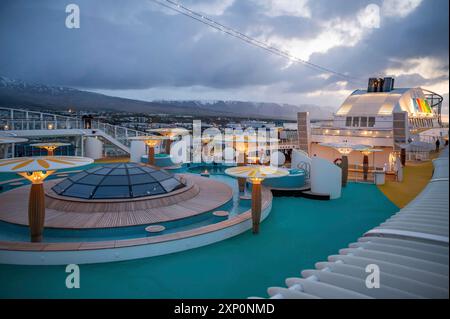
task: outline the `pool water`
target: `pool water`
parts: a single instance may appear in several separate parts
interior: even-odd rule
[[[239,193],[237,181],[233,178],[222,174],[224,171],[217,171],[217,174],[211,173],[210,178],[224,183],[230,186],[233,191],[233,199],[223,205],[212,211],[174,221],[157,223],[167,228],[161,232],[150,234],[144,230],[149,225],[143,225],[115,228],[91,229],[66,229],[44,228],[44,237],[46,242],[92,242],[97,241],[120,240],[162,235],[198,228],[226,220],[228,217],[219,217],[212,214],[215,210],[225,210],[229,212],[229,217],[245,212],[251,208],[251,203],[248,201],[239,201]],[[0,240],[9,241],[29,241],[29,231],[28,227],[4,222],[0,220]],[[188,169],[183,168],[176,170],[176,173],[185,173]],[[57,175],[65,172],[60,173],[50,176],[49,179],[60,178]],[[10,186],[3,191],[5,191],[20,186]],[[66,171],[67,174],[71,171]]]
[[[294,197],[282,197],[274,198],[272,211],[268,217],[261,225],[260,234],[254,236],[250,230],[238,236],[211,245],[168,255],[128,261],[102,264],[80,265],[81,281],[81,289],[66,289],[65,284],[66,275],[64,266],[32,266],[0,265],[0,298],[18,297],[25,298],[245,298],[249,296],[267,296],[266,289],[271,286],[284,286],[284,278],[300,275],[300,270],[312,268],[316,262],[325,260],[328,255],[337,253],[339,249],[354,241],[366,231],[378,225],[398,210],[374,185],[350,183],[344,190],[342,198],[332,201],[318,201]]]

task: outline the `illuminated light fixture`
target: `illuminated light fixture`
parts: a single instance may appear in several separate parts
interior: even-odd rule
[[[261,195],[261,184],[264,179],[277,178],[289,175],[289,171],[285,169],[270,166],[256,165],[250,166],[240,166],[226,169],[225,172],[226,174],[234,177],[248,179],[252,184],[252,215],[253,233],[256,234],[259,232],[259,227],[261,216],[261,208],[262,204]]]
[[[52,130],[54,126],[52,125],[54,124],[49,123],[47,126],[48,130]]]
[[[170,154],[170,149],[173,139],[174,141],[177,136],[184,136],[189,134],[189,130],[182,128],[160,128],[156,129],[152,129],[147,131],[160,134],[163,136],[169,137],[170,138],[166,140],[165,149],[166,154]]]
[[[143,142],[147,145],[148,149],[148,164],[152,166],[156,165],[155,164],[155,147],[159,145],[162,141],[172,139],[171,137],[167,136],[148,135],[144,135],[142,136],[138,136],[127,138],[130,140],[142,141]]]
[[[72,145],[69,143],[54,143],[48,142],[50,143],[38,143],[30,144],[30,146],[39,148],[47,150],[48,154],[48,156],[53,156],[54,154],[54,150],[60,147],[65,146]]]
[[[382,152],[382,150],[380,149],[366,148],[368,149],[361,149],[360,151],[363,155],[363,180],[366,181],[367,181],[368,177],[369,165],[369,160],[368,156],[376,152]]]
[[[279,140],[275,138],[260,137],[255,134],[242,134],[236,134],[229,136],[225,135],[225,142],[232,142],[234,146],[238,153],[243,155],[243,161],[238,160],[237,164],[238,167],[247,165],[248,155],[249,150],[255,149],[258,144],[269,144],[278,142]],[[245,189],[245,178],[238,177],[239,192],[243,192]]]
[[[45,215],[45,199],[43,183],[45,179],[56,171],[60,169],[72,168],[91,164],[94,160],[84,157],[59,156],[51,157],[44,156],[42,157],[25,157],[0,160],[0,173],[16,173],[28,180],[32,183],[29,196],[28,213],[28,221],[30,229],[31,242],[41,242],[44,227]]]
[[[353,144],[346,142],[342,143],[319,143],[319,145],[332,148],[338,151],[342,156],[341,160],[342,162],[340,166],[342,170],[342,185],[344,188],[347,184],[348,176],[348,156],[352,151],[366,149],[370,148],[370,146],[361,144]]]

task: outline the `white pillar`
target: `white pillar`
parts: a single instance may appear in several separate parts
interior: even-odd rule
[[[85,143],[84,148],[85,156],[94,159],[99,159],[103,157],[103,143],[98,139],[94,137],[86,137],[85,141],[83,142]]]
[[[146,154],[146,146],[144,142],[143,141],[133,140],[132,139],[130,146],[130,162],[140,163],[141,161],[141,157]]]

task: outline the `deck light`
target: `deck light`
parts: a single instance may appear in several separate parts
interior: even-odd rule
[[[156,165],[155,164],[155,150],[154,148],[162,142],[162,141],[171,139],[171,137],[167,136],[148,135],[145,135],[141,136],[137,136],[128,138],[131,140],[136,140],[144,142],[147,145],[148,149],[148,164],[152,166]]]
[[[52,157],[46,156],[40,157],[25,157],[0,160],[0,172],[13,172],[18,174],[28,180],[32,183],[29,195],[28,214],[28,219],[30,231],[31,242],[41,242],[44,227],[45,215],[45,197],[43,184],[45,179],[59,169],[70,168],[87,165],[93,162],[92,159],[84,157],[56,156]]]
[[[339,152],[342,156],[341,160],[342,162],[340,166],[342,170],[342,185],[344,188],[347,184],[348,176],[348,156],[352,151],[356,150],[367,149],[371,147],[367,145],[357,144],[351,144],[347,142],[343,142],[345,143],[319,143],[319,145],[333,148]]]
[[[261,184],[264,179],[275,178],[281,177],[289,175],[289,171],[288,170],[270,166],[257,165],[251,166],[240,166],[226,169],[225,172],[227,174],[234,177],[247,179],[252,183],[252,215],[253,233],[256,234],[259,232],[259,227],[261,216],[261,208],[262,204],[261,195]]]
[[[371,154],[373,154],[376,152],[380,152],[383,150],[379,149],[368,148],[366,149],[361,149],[360,151],[363,155],[363,177],[364,181],[367,181],[368,177],[369,165],[369,160],[368,156]],[[374,163],[374,158],[373,161]]]
[[[182,128],[160,128],[156,129],[152,129],[147,131],[160,134],[163,136],[169,137],[170,138],[166,140],[165,149],[166,154],[170,154],[170,149],[173,139],[174,141],[177,136],[184,136],[189,134],[189,130]]]
[[[71,145],[70,143],[54,143],[48,142],[50,143],[40,143],[30,144],[30,146],[36,147],[38,148],[47,150],[48,156],[53,156],[54,154],[55,149],[59,148],[59,147]]]

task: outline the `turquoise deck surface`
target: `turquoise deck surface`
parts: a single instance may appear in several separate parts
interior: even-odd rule
[[[284,279],[288,277],[299,276],[301,270],[314,267],[315,262],[325,260],[328,255],[337,253],[339,249],[354,241],[366,231],[378,225],[398,210],[374,185],[358,184],[350,183],[344,191],[341,199],[330,201],[317,201],[292,197],[274,198],[272,211],[268,218],[262,223],[259,235],[254,235],[249,231],[239,236],[211,245],[174,254],[137,260],[103,264],[80,265],[81,275],[81,289],[66,289],[65,284],[66,275],[64,266],[32,266],[0,265],[0,297],[49,298],[245,298],[249,296],[267,296],[266,289],[271,286],[284,286]]]

